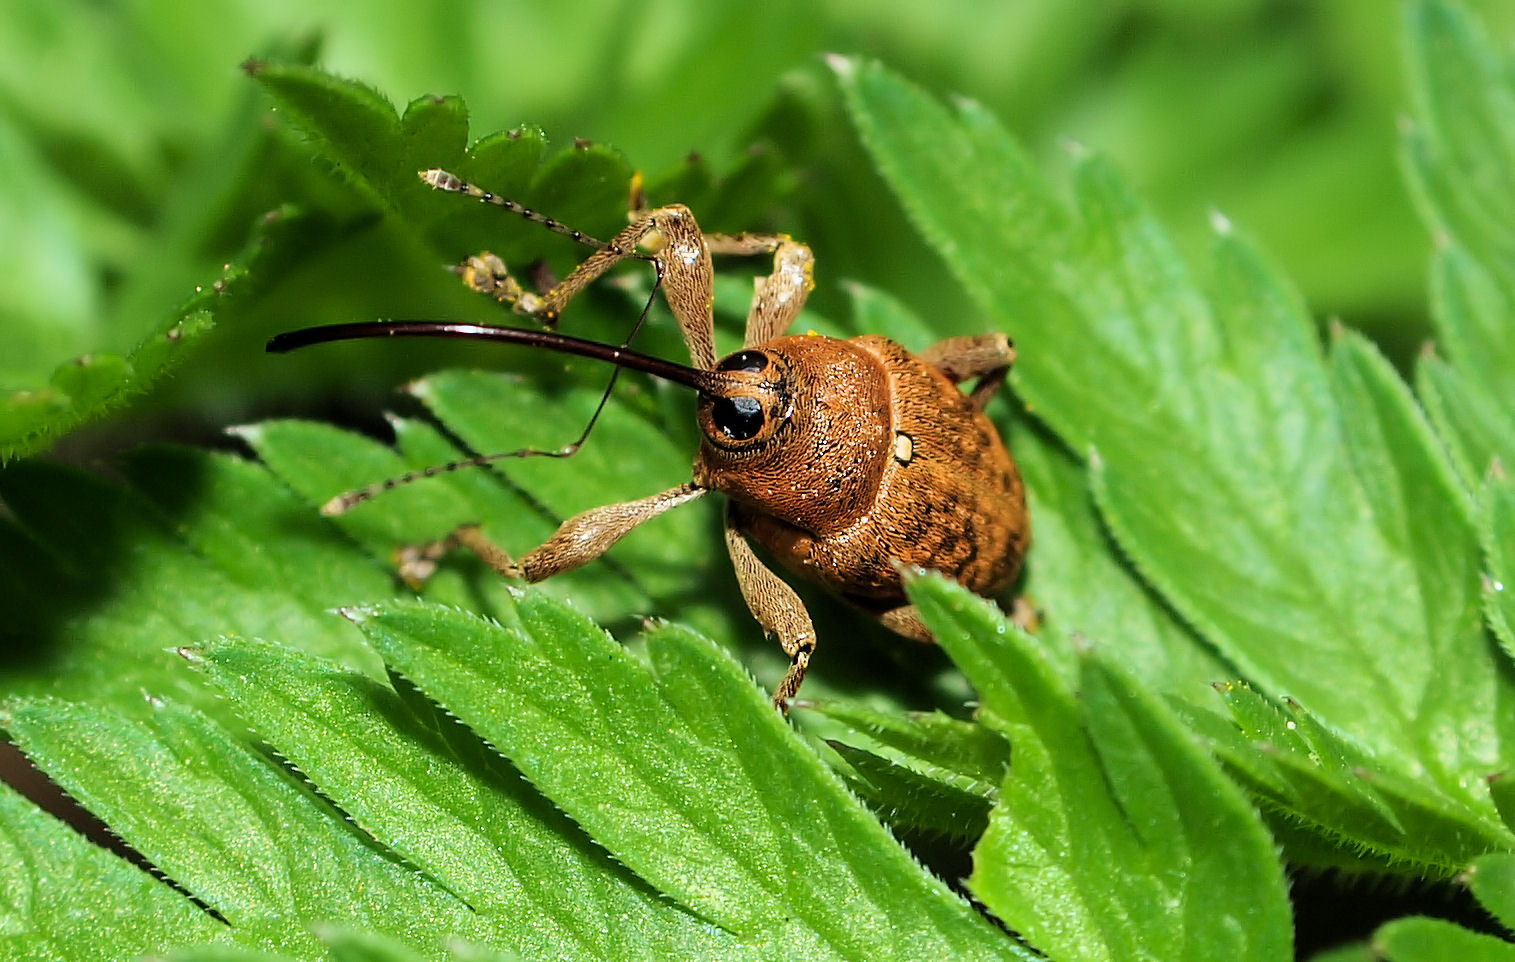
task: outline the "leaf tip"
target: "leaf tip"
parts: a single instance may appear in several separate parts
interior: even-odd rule
[[[434,392],[429,378],[424,377],[407,383],[400,389],[405,393],[422,401],[430,400]]]
[[[928,574],[927,569],[916,565],[909,565],[897,560],[891,560],[891,564],[907,586],[916,582]]]
[[[204,665],[207,660],[203,649],[196,646],[171,646],[163,650],[169,653],[176,655],[182,659],[192,667],[198,669]]]
[[[333,609],[327,609],[332,613],[339,615],[355,625],[362,625],[377,614],[376,610],[368,606],[344,606]]]
[[[260,425],[233,425],[223,429],[225,434],[251,444],[261,439],[262,429]]]
[[[1060,143],[1063,150],[1074,160],[1085,160],[1092,156],[1092,150],[1081,141],[1070,138],[1063,138]]]
[[[1082,661],[1087,661],[1093,658],[1095,649],[1093,642],[1086,636],[1076,631],[1070,633],[1068,637],[1069,643],[1075,655]]]
[[[267,66],[266,62],[258,58],[250,58],[240,63],[240,68],[251,77],[257,78]]]
[[[826,53],[822,57],[830,69],[836,74],[838,78],[845,81],[853,78],[857,72],[859,64],[856,58],[836,53]]]

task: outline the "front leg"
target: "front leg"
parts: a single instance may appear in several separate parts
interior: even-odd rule
[[[499,259],[487,253],[468,259],[456,270],[471,288],[488,293],[552,328],[562,310],[578,294],[616,264],[629,258],[655,261],[664,296],[682,332],[694,366],[706,371],[714,366],[712,270],[709,248],[689,208],[677,204],[641,210],[640,190],[633,188],[633,222],[607,242],[598,241],[524,206],[465,181],[442,169],[420,171],[421,179],[435,189],[458,193],[505,209],[597,249],[551,290],[539,296],[529,293],[510,277]],[[644,246],[651,252],[644,255],[639,249]]]
[[[815,646],[815,632],[808,613],[796,592],[758,559],[740,529],[735,506],[728,504],[725,527],[725,539],[743,597],[754,617],[770,636],[776,636],[791,661],[790,667],[773,694],[773,705],[786,715],[789,700],[796,694],[806,674]]]
[[[809,247],[783,234],[742,233],[733,235],[715,234],[705,236],[712,253],[718,255],[746,255],[773,254],[773,267],[769,276],[754,278],[754,294],[747,320],[743,345],[750,348],[785,334],[802,309],[809,294],[814,288],[814,257]]]

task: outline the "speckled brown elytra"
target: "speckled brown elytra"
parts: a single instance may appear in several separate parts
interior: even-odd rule
[[[541,330],[420,321],[347,324],[289,332],[271,340],[269,351],[284,351],[326,341],[375,336],[451,336],[522,343],[609,361],[690,387],[698,392],[697,416],[702,438],[691,481],[647,498],[592,509],[565,521],[548,541],[516,560],[470,525],[409,558],[419,571],[449,546],[469,547],[505,576],[535,582],[594,560],[640,523],[713,490],[726,494],[725,539],[746,604],[767,633],[775,635],[792,661],[773,698],[782,711],[801,685],[816,643],[811,619],[797,594],[757,557],[749,538],[789,571],[820,583],[906,637],[928,642],[932,637],[903,593],[900,566],[936,569],[983,596],[1001,592],[1017,575],[1030,540],[1022,480],[984,406],[1002,383],[1016,353],[1004,334],[947,338],[916,357],[888,338],[871,335],[842,340],[813,334],[785,335],[814,285],[810,248],[782,234],[705,234],[682,204],[647,209],[634,186],[631,224],[605,244],[435,168],[420,173],[427,185],[498,205],[597,249],[566,278],[542,296],[526,291],[492,253],[472,257],[457,268],[465,283],[550,326],[573,297],[621,259],[650,260],[691,355],[689,367],[617,347]],[[773,272],[757,279],[742,350],[718,360],[713,343],[712,255],[772,255]],[[333,515],[395,484],[455,467],[521,454],[569,454],[587,437],[588,427],[577,443],[557,452],[514,452],[445,465],[333,499],[322,511]]]

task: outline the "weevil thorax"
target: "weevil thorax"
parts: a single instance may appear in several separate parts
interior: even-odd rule
[[[812,334],[778,338],[722,358],[714,369],[725,377],[720,392],[701,396],[697,416],[703,439],[695,467],[695,482],[721,491],[744,506],[819,535],[842,529],[872,508],[888,458],[892,436],[888,380],[877,358],[848,342]]]

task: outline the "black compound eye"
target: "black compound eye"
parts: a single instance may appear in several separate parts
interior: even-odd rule
[[[768,365],[769,361],[767,356],[763,351],[749,350],[744,350],[728,356],[717,365],[717,370],[725,372],[732,372],[736,371],[754,373],[763,371]]]
[[[761,402],[757,398],[746,396],[715,399],[711,412],[714,424],[727,438],[737,441],[749,440],[757,434],[764,424],[764,415]]]

